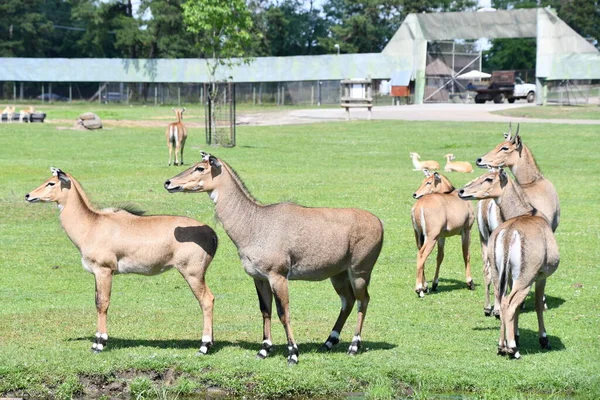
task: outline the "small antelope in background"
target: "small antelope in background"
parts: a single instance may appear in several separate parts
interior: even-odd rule
[[[440,166],[438,162],[433,160],[419,161],[420,157],[419,153],[414,152],[410,152],[412,153],[409,153],[413,163],[415,171],[420,170],[426,169],[431,170],[437,170],[441,167]]]
[[[107,313],[109,306],[113,275],[128,273],[147,275],[156,275],[175,267],[184,277],[201,306],[204,320],[202,340],[199,354],[206,354],[213,343],[213,331],[212,324],[214,297],[205,281],[205,274],[217,248],[217,237],[213,229],[193,219],[185,217],[160,215],[154,216],[140,216],[140,212],[111,208],[99,210],[94,208],[77,180],[69,174],[51,167],[52,177],[24,197],[29,202],[54,202],[58,204],[60,221],[67,235],[80,252],[84,269],[94,275],[96,286],[97,328],[92,350],[97,353],[102,351],[107,344]]]
[[[168,164],[170,167],[173,156],[174,151],[174,165],[179,165],[179,160],[181,161],[181,165],[183,165],[183,155],[185,142],[187,138],[187,131],[185,126],[182,121],[183,114],[186,110],[185,108],[179,109],[172,109],[176,114],[177,122],[170,123],[167,128],[166,133],[167,144],[169,149],[169,157]]]
[[[361,346],[361,333],[370,297],[367,290],[373,269],[382,247],[383,237],[383,223],[374,215],[361,209],[341,208],[309,208],[290,203],[263,205],[257,202],[248,191],[239,177],[227,163],[207,153],[201,153],[203,157],[201,161],[165,182],[165,189],[171,192],[206,192],[215,205],[216,216],[237,248],[243,268],[254,280],[263,319],[263,344],[256,357],[263,359],[272,351],[271,328],[272,301],[275,297],[277,312],[286,334],[288,349],[288,365],[297,364],[299,351],[291,329],[288,285],[290,280],[302,280],[317,281],[329,278],[341,301],[341,310],[330,335],[320,349],[329,351],[339,340],[342,329],[356,302],[358,310],[358,321],[347,353],[354,356]]]
[[[445,156],[446,160],[446,164],[444,168],[444,172],[451,172],[472,173],[473,171],[473,167],[469,162],[463,161],[454,161],[456,157],[452,154],[446,154]]]
[[[8,123],[12,123],[13,116],[15,111],[15,107],[13,106],[6,106],[5,108],[0,115],[0,123],[2,122],[2,118],[1,116],[2,114],[6,114]]]
[[[28,108],[20,110],[19,115],[19,122],[22,124],[25,118],[28,121],[26,122],[31,122],[30,118],[33,113],[35,112],[35,108],[33,106],[29,106]]]
[[[476,163],[479,167],[506,167],[510,168],[516,182],[522,189],[526,196],[528,202],[535,208],[540,211],[550,224],[553,231],[556,231],[560,220],[560,206],[557,192],[552,182],[545,178],[541,172],[530,149],[524,145],[519,134],[519,124],[514,135],[512,132],[512,126],[509,124],[509,131],[505,136],[505,140],[499,144],[492,150],[478,159]]]
[[[500,209],[505,221],[495,229],[489,239],[487,257],[490,264],[496,299],[500,306],[500,315],[501,325],[498,346],[498,354],[507,355],[513,358],[520,358],[518,347],[518,322],[520,307],[535,282],[535,308],[538,320],[539,342],[543,349],[551,349],[544,325],[544,292],[547,278],[554,273],[559,264],[559,251],[552,229],[545,218],[528,202],[523,190],[510,179],[502,168],[493,170],[471,182],[459,191],[459,196],[465,200],[492,198]],[[512,280],[512,288],[508,294],[508,287]]]
[[[417,266],[415,291],[419,297],[423,297],[428,290],[424,269],[426,261],[437,243],[438,246],[435,275],[432,284],[432,290],[437,290],[440,267],[444,257],[445,238],[460,234],[462,242],[462,249],[465,266],[467,286],[470,290],[474,289],[471,273],[469,248],[470,244],[470,233],[474,220],[474,214],[470,203],[466,203],[458,198],[458,193],[449,181],[443,175],[426,171],[424,180],[413,196],[417,200],[412,208],[411,213],[417,248]]]

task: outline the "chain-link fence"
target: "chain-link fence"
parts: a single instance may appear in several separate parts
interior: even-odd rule
[[[120,82],[100,83],[48,83],[26,82],[0,82],[0,101],[4,102],[25,103],[33,101],[54,102],[68,101],[133,104],[168,105],[205,104],[206,100],[205,84],[127,83]],[[237,104],[270,105],[295,105],[306,106],[339,105],[341,89],[339,80],[270,82],[254,83],[235,83],[236,99]],[[378,93],[382,80],[373,80],[374,104],[392,105],[393,100],[389,95]]]

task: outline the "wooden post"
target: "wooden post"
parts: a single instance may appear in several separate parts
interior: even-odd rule
[[[49,103],[53,102],[52,101],[52,84],[50,81],[49,86]]]
[[[42,101],[43,104],[45,100],[44,101],[45,93],[45,88],[43,82],[42,85],[42,93],[41,95]]]
[[[102,91],[102,87],[101,83],[99,83],[98,96],[98,104],[101,104]]]
[[[256,88],[254,83],[252,83],[252,91],[253,105],[256,105]]]
[[[24,91],[23,82],[20,82],[20,100],[23,101]]]
[[[181,102],[180,100],[181,94],[181,90],[180,90],[181,88],[179,84],[178,83],[178,88],[177,86],[178,92],[178,107],[179,107]]]
[[[13,82],[13,101],[16,102],[16,82]]]
[[[155,84],[155,97],[154,95],[155,100],[154,102],[156,106],[158,103],[158,84]]]
[[[70,81],[69,86],[69,101],[71,104],[72,100],[72,84]]]
[[[311,85],[311,106],[314,105],[314,85]]]

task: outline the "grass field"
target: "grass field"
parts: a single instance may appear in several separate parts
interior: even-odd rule
[[[292,324],[300,350],[300,364],[287,368],[284,331],[275,317],[273,324],[275,353],[263,362],[254,358],[262,339],[262,323],[254,286],[241,267],[233,244],[213,217],[213,205],[206,194],[172,195],[163,190],[163,182],[183,169],[168,166],[162,129],[116,127],[99,131],[58,130],[53,124],[0,124],[0,253],[0,397],[100,397],[167,398],[203,396],[330,398],[361,396],[372,398],[598,398],[600,394],[600,301],[598,251],[600,223],[600,156],[597,150],[598,126],[521,124],[522,139],[533,151],[542,170],[560,192],[562,216],[557,235],[562,261],[556,273],[548,279],[546,325],[553,351],[541,351],[537,342],[537,322],[530,297],[520,321],[522,360],[515,361],[496,356],[499,321],[484,317],[480,250],[475,224],[472,239],[472,263],[477,290],[467,291],[458,237],[448,239],[438,292],[419,299],[414,292],[416,249],[410,220],[411,196],[422,180],[422,173],[413,171],[408,153],[412,150],[442,163],[444,154],[452,151],[458,159],[473,161],[498,143],[506,126],[498,124],[385,121],[363,121],[300,126],[238,127],[237,148],[208,148],[235,168],[254,196],[264,203],[292,201],[308,206],[361,207],[379,216],[385,224],[385,242],[370,285],[371,301],[363,333],[363,352],[355,357],[345,356],[355,322],[355,312],[342,333],[341,343],[327,355],[316,351],[329,334],[339,310],[339,300],[329,282],[292,282],[290,286]],[[122,275],[115,277],[108,319],[109,343],[107,351],[95,356],[89,351],[96,324],[93,277],[82,269],[79,254],[60,227],[56,205],[26,203],[23,196],[50,176],[49,166],[59,167],[78,178],[94,203],[102,207],[133,203],[153,214],[175,214],[193,217],[215,227],[221,244],[207,278],[215,297],[215,345],[207,357],[195,357],[201,334],[201,311],[186,283],[176,271],[153,277]],[[205,148],[203,129],[191,129],[185,157],[188,164],[199,158],[198,151]],[[478,175],[479,170],[469,175],[447,174],[457,188]],[[431,280],[435,263],[432,255],[425,271]]]
[[[566,106],[552,105],[541,107],[523,107],[512,109],[492,112],[495,114],[506,116],[529,118],[556,119],[581,119],[600,120],[600,106],[596,104],[590,104],[588,105],[582,105]]]

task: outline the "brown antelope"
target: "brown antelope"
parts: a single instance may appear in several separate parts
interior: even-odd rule
[[[496,299],[500,306],[500,316],[501,324],[498,354],[508,355],[513,358],[520,358],[518,347],[518,320],[520,307],[535,282],[535,308],[537,313],[540,345],[544,349],[550,349],[543,318],[544,305],[543,296],[547,278],[557,269],[559,262],[559,253],[555,237],[547,221],[528,201],[524,191],[509,178],[502,168],[490,172],[469,183],[459,191],[459,196],[466,200],[493,198],[506,220],[495,229],[489,239],[487,257],[490,264]],[[507,287],[512,281],[512,287],[509,294]]]
[[[446,164],[444,168],[444,172],[451,172],[472,173],[473,171],[473,167],[469,162],[463,161],[454,161],[456,157],[452,154],[446,154],[445,156],[446,160]]]
[[[476,164],[481,167],[501,167],[505,166],[509,168],[513,174],[516,181],[522,189],[531,205],[538,210],[548,221],[553,231],[557,229],[560,219],[560,206],[557,192],[553,184],[543,176],[529,148],[523,144],[519,132],[519,125],[517,125],[517,131],[513,136],[511,126],[509,126],[509,133],[505,135],[505,141],[499,144],[492,150],[483,156],[477,159]]]
[[[356,302],[358,310],[358,320],[348,354],[355,355],[361,346],[361,332],[370,297],[367,290],[373,268],[382,247],[383,237],[383,227],[381,221],[374,215],[364,210],[344,208],[309,208],[290,203],[263,205],[256,201],[230,166],[221,160],[207,153],[202,153],[202,160],[164,183],[164,187],[170,192],[206,192],[215,205],[216,216],[237,248],[243,268],[254,280],[263,319],[263,343],[256,357],[263,359],[272,351],[271,330],[272,301],[274,296],[278,315],[286,333],[288,349],[288,364],[297,364],[299,354],[290,323],[290,315],[288,287],[289,280],[304,280],[317,281],[329,278],[341,300],[341,310],[330,335],[320,349],[328,350],[338,343],[341,331]]]
[[[0,124],[2,121],[1,115],[4,114],[6,114],[7,118],[7,123],[12,123],[13,116],[15,111],[15,107],[13,106],[6,106],[5,108],[0,115]]]
[[[183,157],[184,147],[187,136],[187,131],[185,126],[182,121],[183,115],[186,109],[185,108],[179,109],[172,109],[176,114],[177,122],[170,123],[167,128],[166,133],[167,144],[169,149],[169,158],[168,163],[169,167],[173,158],[173,150],[174,152],[174,165],[179,165],[179,160],[181,160],[181,165],[183,165]]]
[[[60,213],[60,221],[70,239],[81,252],[83,268],[94,275],[96,286],[97,328],[92,350],[97,353],[103,350],[108,341],[107,326],[107,313],[109,306],[113,274],[133,273],[151,276],[159,274],[174,267],[182,274],[201,306],[204,320],[202,340],[199,354],[206,354],[213,342],[212,320],[214,297],[204,280],[206,271],[217,249],[217,236],[210,227],[190,218],[175,216],[140,216],[140,212],[111,208],[99,210],[94,208],[79,183],[72,175],[52,167],[52,177],[24,197],[29,202],[57,202]]]
[[[425,169],[432,170],[438,170],[440,167],[438,162],[433,160],[419,161],[420,157],[421,156],[417,153],[415,152],[411,152],[409,153],[413,163],[415,172],[416,171]]]
[[[437,173],[432,174],[427,171],[425,179],[419,188],[412,196],[418,200],[412,207],[411,214],[417,248],[417,266],[415,291],[419,297],[423,297],[428,290],[424,269],[426,261],[437,243],[438,246],[435,275],[432,284],[432,290],[437,290],[440,267],[444,257],[445,238],[460,234],[462,241],[462,249],[465,266],[467,287],[472,290],[474,286],[471,274],[469,245],[470,247],[470,231],[474,221],[474,214],[470,203],[466,203],[458,198],[458,193],[446,178]],[[437,192],[435,190],[445,190]]]
[[[35,111],[35,109],[33,106],[29,106],[28,108],[20,110],[19,115],[19,122],[22,124],[25,118],[28,121],[26,122],[31,122],[30,117],[31,119],[31,113],[32,115]]]
[[[423,169],[423,171],[425,178],[422,182],[420,187],[413,193],[413,198],[418,199],[426,195],[434,193],[450,193],[455,190],[454,186],[451,183],[445,176],[440,174],[436,172],[433,173],[427,169]]]

